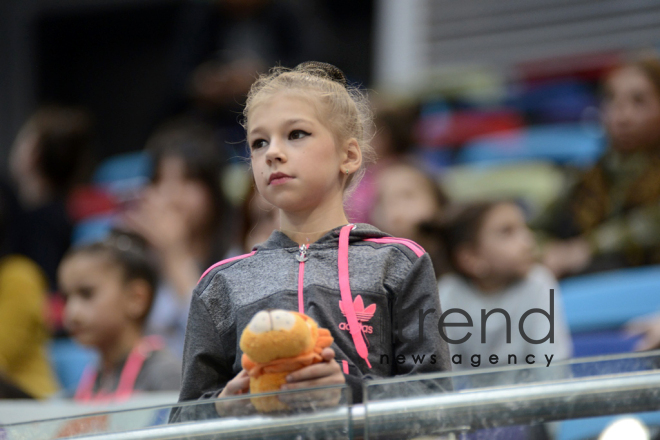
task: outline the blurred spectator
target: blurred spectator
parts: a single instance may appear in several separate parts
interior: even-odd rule
[[[248,196],[244,205],[244,222],[242,235],[243,251],[246,253],[251,252],[254,246],[265,241],[269,238],[272,232],[280,227],[279,216],[279,210],[265,200],[256,190],[254,185]]]
[[[176,102],[166,110],[176,113],[181,112],[192,103],[196,114],[208,122],[225,129],[222,137],[229,142],[241,140],[242,130],[236,121],[236,114],[240,113],[242,104],[249,88],[259,72],[270,66],[278,65],[293,66],[305,60],[319,58],[311,55],[319,52],[315,48],[319,29],[315,29],[312,23],[315,19],[307,3],[269,0],[213,0],[204,2],[187,1],[182,4],[181,17],[175,38],[172,79]]]
[[[419,243],[431,256],[437,276],[446,271],[446,266],[439,241],[428,235],[425,230],[420,230],[420,225],[440,218],[448,204],[448,199],[441,187],[432,177],[409,162],[391,163],[392,164],[379,170],[375,180],[376,190],[376,198],[369,222],[383,231],[397,237],[410,239]]]
[[[136,391],[149,391],[178,390],[180,386],[180,364],[173,354],[166,349],[163,340],[154,336],[145,336],[144,326],[154,298],[157,275],[139,239],[126,234],[112,234],[106,241],[84,245],[68,252],[61,264],[58,272],[60,287],[66,298],[65,323],[73,338],[80,344],[95,348],[99,352],[100,358],[98,366],[87,368],[77,387],[75,399],[81,401],[117,401],[129,398]]]
[[[371,213],[376,203],[378,187],[377,181],[379,172],[391,164],[410,159],[410,154],[413,148],[413,127],[418,117],[418,107],[414,105],[394,105],[390,103],[374,104],[377,108],[374,116],[375,132],[371,142],[377,156],[378,162],[369,165],[363,178],[352,194],[350,194],[345,203],[347,212],[351,221],[356,222],[371,223]]]
[[[183,343],[191,294],[203,271],[212,264],[225,258],[232,245],[242,246],[231,242],[235,239],[233,232],[233,213],[220,185],[223,162],[223,157],[210,128],[202,124],[183,119],[179,119],[166,124],[155,132],[147,143],[146,149],[152,155],[154,162],[154,173],[153,180],[136,206],[128,207],[124,215],[126,226],[146,239],[157,255],[162,279],[154,307],[147,326],[149,332],[163,336],[174,353],[180,356],[183,351]]]
[[[48,362],[47,347],[49,336],[44,313],[47,299],[47,282],[42,270],[32,261],[24,256],[0,252],[0,398],[17,398],[21,397],[44,398],[54,393],[57,388],[56,380]],[[4,198],[0,197],[0,242],[5,234],[6,203]]]
[[[609,137],[609,147],[606,153],[593,168],[581,175],[570,192],[553,207],[539,223],[538,228],[556,239],[545,246],[544,261],[557,276],[660,263],[660,141],[660,59],[646,58],[626,64],[615,69],[606,77],[604,84],[603,120]]]
[[[448,215],[439,232],[445,244],[447,254],[453,273],[443,276],[439,283],[440,300],[444,310],[459,308],[465,311],[476,321],[481,317],[481,335],[475,334],[460,343],[449,344],[451,355],[462,355],[463,364],[452,366],[456,369],[469,369],[476,366],[469,362],[474,355],[479,355],[481,360],[480,367],[492,366],[488,358],[493,354],[499,357],[498,366],[513,364],[511,354],[520,363],[526,362],[528,355],[534,355],[535,362],[554,362],[571,357],[572,345],[557,281],[545,267],[534,263],[535,244],[533,235],[525,223],[523,212],[516,204],[508,202],[477,202],[457,209],[453,215]],[[529,343],[518,330],[518,324],[523,316],[531,309],[540,309],[554,314],[554,335],[551,330],[550,317],[536,312],[526,316],[524,329],[526,336],[542,343]],[[456,342],[466,336],[466,329],[458,327],[448,327],[447,336]],[[483,309],[489,312],[497,308],[505,312],[495,311],[488,321],[482,317]],[[549,294],[554,288],[554,304]],[[449,317],[446,322],[457,322]],[[459,322],[465,322],[465,318],[461,317]]]
[[[557,281],[545,267],[534,263],[535,239],[526,224],[522,210],[513,202],[475,202],[452,210],[436,230],[443,241],[449,263],[453,272],[442,276],[439,282],[440,300],[444,311],[460,309],[468,315],[471,321],[466,321],[466,316],[452,311],[448,316],[445,323],[475,324],[471,329],[461,326],[446,327],[446,336],[454,341],[449,346],[454,371],[531,364],[549,366],[572,355],[572,342]],[[497,438],[518,439],[543,439],[550,438],[544,425],[532,423],[528,425],[488,429],[465,435],[467,439]],[[492,384],[493,376],[473,376],[473,383],[485,382],[482,386],[503,385],[507,383],[518,383],[522,378],[513,372],[509,375],[497,374],[497,384]],[[540,368],[528,372],[540,380],[560,377],[564,373],[557,369]],[[544,310],[548,315],[537,312],[528,313],[534,309]]]
[[[84,171],[89,170],[92,138],[92,117],[83,109],[53,105],[41,107],[28,119],[19,132],[11,149],[9,160],[10,174],[18,203],[9,224],[10,248],[14,253],[22,254],[33,260],[43,269],[52,288],[54,288],[58,264],[70,245],[72,222],[67,213],[66,206],[67,197],[74,185],[84,180]]]

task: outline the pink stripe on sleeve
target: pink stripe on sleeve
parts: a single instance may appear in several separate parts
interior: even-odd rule
[[[392,237],[384,237],[382,238],[375,238],[367,239],[363,240],[372,242],[385,244],[394,243],[402,244],[414,251],[417,256],[420,257],[426,252],[422,247],[413,241],[408,239]]]
[[[230,258],[226,259],[214,264],[205,271],[202,275],[198,281],[198,283],[213,269],[217,267],[231,262],[249,257],[255,254],[256,250],[248,254],[245,254]]]

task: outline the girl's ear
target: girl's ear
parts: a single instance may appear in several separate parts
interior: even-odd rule
[[[359,170],[362,163],[362,153],[358,141],[354,138],[350,138],[346,143],[344,152],[345,154],[344,159],[342,163],[340,173],[352,174]]]
[[[136,279],[127,282],[125,292],[125,309],[128,316],[134,320],[142,320],[147,314],[151,299],[152,294],[150,285],[144,280],[140,279]]]

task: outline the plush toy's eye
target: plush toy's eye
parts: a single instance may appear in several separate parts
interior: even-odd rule
[[[248,326],[249,330],[253,333],[258,334],[267,332],[272,329],[271,316],[267,311],[260,311],[253,317]]]
[[[295,323],[295,317],[293,314],[283,310],[276,310],[271,312],[272,326],[273,330],[290,330],[294,327]]]

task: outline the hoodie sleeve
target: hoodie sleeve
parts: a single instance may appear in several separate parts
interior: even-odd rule
[[[179,398],[179,402],[195,400],[205,400],[217,398],[227,382],[234,377],[233,366],[235,358],[235,335],[228,334],[220,335],[209,310],[202,298],[203,292],[198,292],[198,285],[192,297],[185,339],[182,369],[182,384]],[[204,405],[182,406],[174,409],[169,421],[176,422],[213,418],[218,416],[213,404]]]
[[[393,338],[393,351],[395,359],[405,359],[404,363],[394,362],[396,375],[402,375],[441,372],[450,370],[449,353],[447,343],[442,339],[438,330],[438,322],[442,313],[434,270],[429,255],[425,253],[414,261],[412,266],[395,297],[392,328],[394,333]]]

